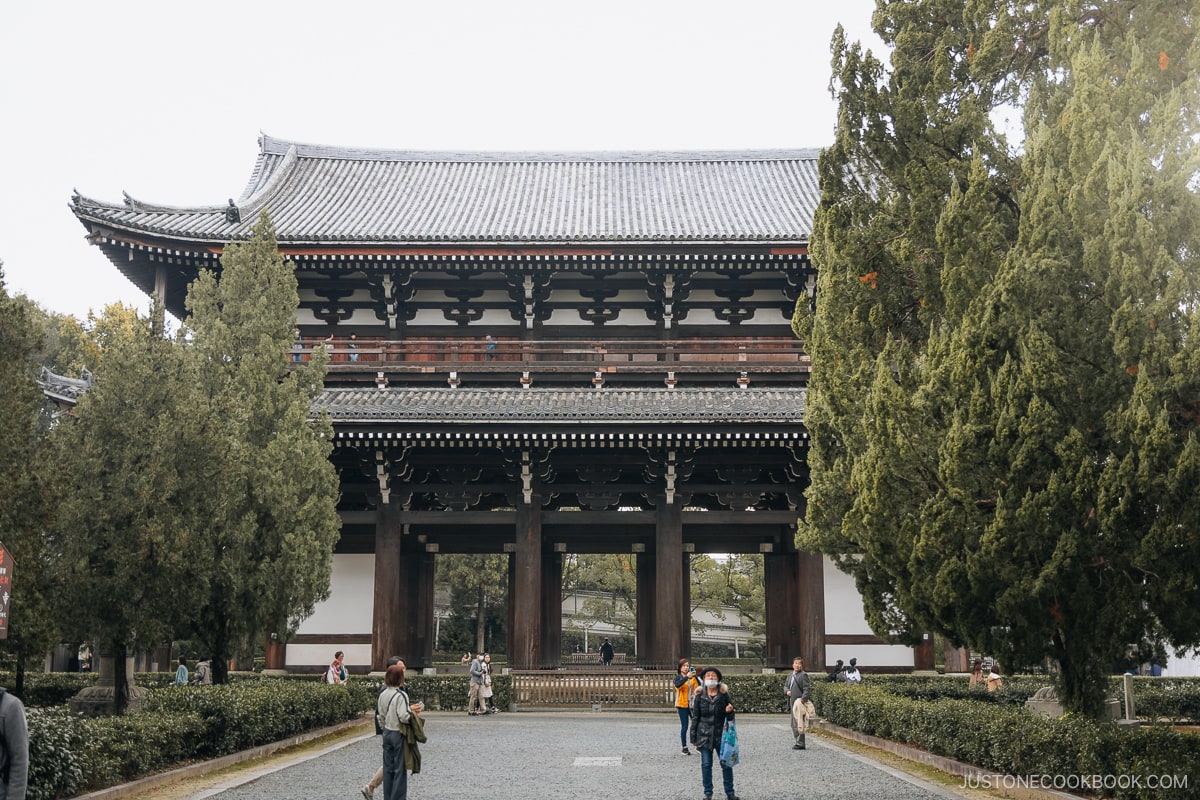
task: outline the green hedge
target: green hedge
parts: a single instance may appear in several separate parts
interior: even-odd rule
[[[1130,728],[1071,715],[1055,720],[1044,719],[1020,707],[958,699],[916,700],[895,694],[880,686],[851,686],[826,684],[814,693],[818,713],[831,723],[874,736],[910,744],[936,754],[967,762],[988,770],[1015,776],[1114,776],[1123,781],[1160,775],[1187,776],[1189,788],[1173,792],[1141,785],[1118,786],[1103,795],[1122,798],[1194,797],[1195,787],[1200,785],[1200,737],[1179,733],[1165,726]]]
[[[50,800],[127,781],[193,759],[213,758],[360,717],[373,706],[374,692],[365,682],[339,688],[314,682],[247,680],[221,686],[160,688],[153,690],[141,711],[123,717],[85,718],[60,709],[29,711],[30,747],[30,800]]]

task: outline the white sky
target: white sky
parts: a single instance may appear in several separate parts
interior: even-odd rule
[[[875,0],[808,2],[801,0],[609,0],[600,4],[562,0],[462,0],[456,3],[355,0],[336,2],[253,0],[111,0],[106,2],[6,2],[0,12],[0,248],[9,294],[24,293],[48,309],[79,316],[118,300],[145,309],[146,299],[85,237],[67,206],[73,190],[101,200],[121,201],[123,190],[140,200],[171,205],[222,204],[241,195],[258,153],[258,133],[308,143],[421,150],[672,150],[822,147],[832,140],[836,109],[829,95],[829,41],[836,23],[880,52],[869,23]]]

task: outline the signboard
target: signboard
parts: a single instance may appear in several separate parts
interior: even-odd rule
[[[9,611],[14,561],[7,548],[0,544],[0,639],[6,639],[9,631]]]

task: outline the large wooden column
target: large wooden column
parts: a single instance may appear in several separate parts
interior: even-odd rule
[[[373,671],[383,671],[389,657],[399,654],[401,634],[399,620],[404,619],[401,593],[402,531],[398,507],[381,502],[376,519],[374,587],[371,667]]]
[[[799,604],[800,652],[808,671],[827,672],[825,637],[825,616],[823,571],[824,559],[820,553],[799,553]]]
[[[656,561],[654,594],[655,608],[655,645],[653,660],[657,665],[669,665],[684,655],[685,644],[682,627],[684,617],[683,598],[682,562],[683,552],[681,508],[676,497],[674,502],[668,503],[665,496],[659,496],[656,515],[655,557]]]
[[[548,552],[543,554],[541,591],[542,595],[541,623],[542,627],[541,646],[541,666],[549,668],[558,667],[561,661],[562,617],[562,590],[563,554],[559,552]]]
[[[655,596],[656,556],[652,553],[641,552],[635,556],[636,570],[636,595],[638,599],[636,609],[637,662],[641,667],[655,667],[655,609],[653,600]]]
[[[764,553],[765,633],[766,664],[776,668],[789,667],[794,656],[801,653],[800,643],[799,598],[799,578],[800,566],[798,554],[794,552],[772,553]],[[815,671],[819,668],[816,664],[809,665],[806,658],[806,668]]]
[[[681,590],[681,609],[683,613],[681,624],[682,643],[680,657],[690,657],[691,649],[692,611],[690,602],[691,580],[691,553],[681,552],[682,581]]]
[[[513,555],[514,564],[510,586],[510,605],[512,609],[512,625],[509,636],[510,666],[516,669],[534,669],[540,666],[542,600],[542,557],[541,496],[533,492],[531,502],[518,504],[516,514],[515,548]]]
[[[823,562],[821,555],[798,552],[764,553],[764,577],[766,600],[766,644],[768,664],[776,668],[788,668],[797,654],[804,659],[806,670],[813,673],[825,670],[825,640]]]
[[[407,580],[404,589],[406,600],[405,635],[399,644],[400,651],[389,654],[405,658],[406,666],[411,669],[420,669],[432,666],[435,622],[434,587],[436,564],[434,555],[426,552],[405,554],[404,564]]]

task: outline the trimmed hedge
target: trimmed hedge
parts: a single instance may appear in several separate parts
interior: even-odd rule
[[[818,713],[833,724],[868,734],[917,746],[927,751],[1013,776],[1125,776],[1125,780],[1150,776],[1187,776],[1189,788],[1180,790],[1151,789],[1145,785],[1116,786],[1100,795],[1122,798],[1192,797],[1200,779],[1200,737],[1179,733],[1162,725],[1131,729],[1070,714],[1056,720],[1042,718],[1021,707],[953,699],[914,700],[873,685],[853,686],[826,684],[814,692]]]
[[[126,781],[193,759],[211,758],[282,740],[298,734],[357,718],[373,707],[374,691],[366,684],[339,687],[289,681],[249,680],[222,686],[172,687],[152,690],[142,711],[121,717],[85,718],[62,709],[30,710],[30,800],[52,800]]]

